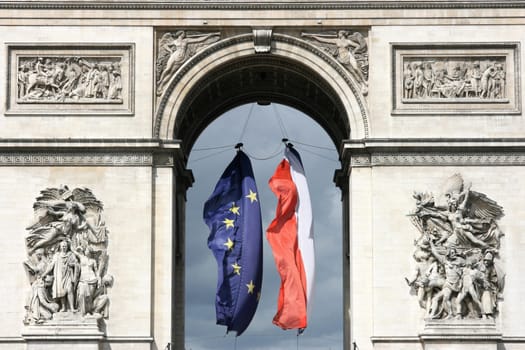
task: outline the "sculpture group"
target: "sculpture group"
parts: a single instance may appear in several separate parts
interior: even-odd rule
[[[70,56],[64,57],[19,57],[18,61],[17,84],[17,102],[37,102],[70,103],[79,102],[122,103],[122,93],[121,58],[117,57],[97,58],[89,58]]]
[[[107,289],[113,286],[113,276],[107,274],[108,260],[107,248],[108,244],[108,231],[102,217],[103,204],[86,188],[77,188],[70,190],[66,185],[59,188],[50,188],[43,190],[34,204],[34,222],[27,227],[28,234],[25,240],[29,258],[23,263],[30,285],[30,290],[27,297],[25,323],[29,325],[42,324],[53,319],[55,314],[62,313],[73,319],[79,319],[90,316],[99,317],[107,317],[109,304]]]
[[[417,295],[420,306],[426,311],[426,317],[432,319],[443,319],[447,318],[492,319],[497,315],[498,307],[497,302],[504,286],[504,274],[499,265],[500,240],[503,235],[497,221],[504,215],[502,207],[484,194],[471,190],[471,184],[465,184],[460,174],[456,174],[447,180],[444,191],[445,203],[440,206],[431,193],[415,193],[416,208],[409,216],[421,235],[414,241],[415,249],[413,256],[416,266],[412,275],[405,279]]]
[[[406,59],[403,64],[403,98],[409,100],[432,99],[461,99],[470,98],[486,100],[498,100],[506,98],[506,81],[505,58],[483,59],[478,58],[468,59],[430,58]]]

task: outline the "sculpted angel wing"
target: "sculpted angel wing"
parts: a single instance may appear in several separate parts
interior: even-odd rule
[[[192,56],[199,51],[204,48],[216,42],[220,39],[219,33],[215,33],[218,34],[209,37],[203,41],[193,42],[189,41],[187,50],[185,60]],[[210,33],[188,32],[187,35],[188,39],[203,37],[210,35]]]
[[[442,209],[436,207],[434,197],[432,193],[424,192],[426,193],[418,192],[414,192],[413,197],[416,201],[416,209],[414,213],[410,215],[412,223],[423,233],[425,231],[432,232],[434,231],[452,233],[452,228],[450,224],[443,216]]]
[[[321,34],[311,33],[302,33],[302,36],[309,42],[315,46],[321,49],[331,56],[337,57],[338,53],[338,46],[334,43],[330,43],[319,41],[316,37],[331,39],[337,39],[337,33],[333,32],[326,32]]]
[[[36,202],[33,204],[33,208],[36,210],[40,208],[47,208],[49,207],[49,203],[53,201],[57,201],[61,200],[62,195],[62,191],[58,188],[46,188],[40,192],[40,196],[36,198]]]
[[[161,38],[159,42],[159,46],[156,64],[156,78],[159,82],[162,72],[166,69],[166,64],[172,52],[170,46],[174,39],[173,33],[165,33]]]
[[[497,220],[501,218],[504,214],[503,209],[497,202],[487,197],[485,194],[470,190],[469,196],[466,207],[468,208],[468,216],[474,219],[493,220]]]
[[[63,189],[55,188],[48,188],[41,191],[39,197],[37,197],[36,201],[33,205],[34,212],[34,216],[33,221],[25,228],[28,230],[32,230],[46,225],[56,220],[56,216],[50,213],[49,210],[60,210],[65,208],[62,198]]]
[[[103,207],[102,202],[97,199],[93,194],[90,189],[86,188],[75,188],[73,191],[73,196],[74,200],[83,204],[87,211],[91,211],[98,212],[102,211]]]
[[[354,54],[363,54],[367,52],[368,46],[366,39],[360,32],[355,32],[349,36],[349,39],[355,42],[359,45],[354,51]]]

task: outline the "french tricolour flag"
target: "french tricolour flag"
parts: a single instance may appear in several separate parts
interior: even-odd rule
[[[278,199],[275,218],[267,229],[267,237],[272,249],[277,269],[281,278],[281,283],[278,300],[278,310],[273,320],[274,324],[284,329],[297,329],[301,330],[307,327],[307,318],[313,288],[315,261],[314,252],[312,213],[311,204],[307,181],[301,159],[298,153],[291,145],[287,145],[284,158],[279,164],[274,174],[269,181],[269,186]]]

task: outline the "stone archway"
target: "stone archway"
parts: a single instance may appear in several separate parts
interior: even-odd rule
[[[158,103],[153,135],[162,140],[176,140],[180,143],[182,150],[179,166],[175,168],[174,215],[173,230],[174,236],[172,264],[174,273],[172,284],[172,344],[175,349],[184,349],[184,289],[185,193],[188,186],[186,166],[187,157],[200,133],[216,118],[226,111],[240,105],[252,102],[276,102],[298,109],[313,118],[328,134],[338,149],[341,160],[345,139],[364,139],[369,135],[366,103],[358,85],[344,67],[328,54],[303,40],[283,34],[273,34],[269,52],[257,53],[254,47],[254,35],[243,34],[220,41],[199,52],[179,68]],[[348,260],[349,230],[349,206],[348,169],[336,172],[335,181],[342,191],[343,229],[343,281],[345,310],[349,310],[350,281]],[[344,349],[350,349],[350,316],[345,312],[344,321]]]
[[[340,145],[344,139],[363,139],[369,135],[366,102],[353,78],[335,59],[323,51],[303,40],[283,34],[272,34],[271,52],[266,53],[255,53],[252,34],[243,34],[220,41],[201,51],[183,65],[176,74],[158,103],[153,136],[163,139],[180,139],[188,152],[199,133],[207,124],[226,110],[238,105],[263,99],[271,100],[292,106],[312,116],[328,133],[336,145]]]

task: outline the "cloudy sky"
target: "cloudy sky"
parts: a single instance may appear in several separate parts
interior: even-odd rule
[[[335,147],[324,130],[309,117],[295,110],[282,105],[259,106],[250,104],[233,109],[214,121],[200,136],[191,153],[188,168],[193,171],[195,183],[188,192],[186,246],[186,350],[221,349],[271,350],[276,349],[341,349],[343,341],[342,326],[342,271],[341,244],[342,240],[340,191],[332,182],[334,171],[340,167]],[[308,328],[298,339],[296,331],[283,331],[271,323],[276,310],[280,279],[275,267],[271,249],[265,237],[263,238],[264,268],[262,295],[255,317],[245,333],[235,340],[234,333],[225,335],[225,327],[215,324],[216,261],[207,246],[208,230],[202,219],[202,208],[223,171],[235,155],[234,144],[243,141],[245,153],[251,158],[258,188],[264,231],[274,218],[276,199],[267,184],[277,165],[283,157],[282,137],[287,137],[301,154],[309,183],[313,209],[316,256],[316,276],[314,298]]]

